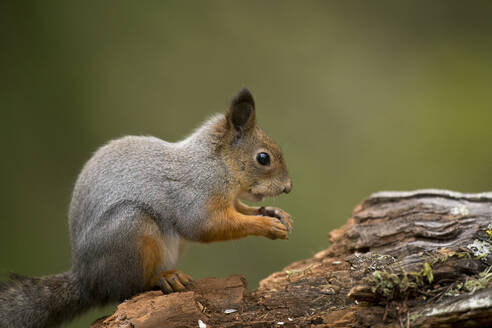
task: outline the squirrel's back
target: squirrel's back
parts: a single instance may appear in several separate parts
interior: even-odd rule
[[[181,142],[171,143],[154,137],[142,136],[126,136],[112,141],[98,149],[84,167],[79,176],[75,185],[69,212],[69,220],[73,250],[81,245],[76,244],[86,239],[91,229],[97,229],[98,222],[103,219],[105,213],[122,202],[139,204],[149,208],[162,218],[161,222],[169,225],[162,230],[175,229],[173,224],[177,219],[182,223],[188,220],[191,224],[179,224],[187,231],[178,231],[183,235],[193,239],[194,222],[199,221],[190,216],[200,216],[207,201],[217,185],[224,185],[226,177],[225,167],[219,157],[214,154],[212,135],[215,122],[223,118],[219,115],[212,118],[190,136]]]

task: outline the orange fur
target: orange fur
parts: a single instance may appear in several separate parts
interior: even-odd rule
[[[207,222],[207,225],[200,237],[200,242],[205,242],[222,241],[242,238],[251,235],[268,235],[271,228],[271,219],[260,216],[251,216],[240,213],[231,203],[227,204],[227,201],[215,198],[209,204],[209,212],[211,214]]]
[[[243,203],[239,200],[236,200],[235,203],[235,207],[237,210],[239,212],[246,215],[255,215],[259,213],[259,207],[251,206],[249,206]]]
[[[142,275],[146,285],[150,287],[152,278],[153,278],[164,262],[164,249],[165,245],[161,234],[157,226],[149,216],[142,228],[142,233],[139,239],[138,249],[141,257]]]

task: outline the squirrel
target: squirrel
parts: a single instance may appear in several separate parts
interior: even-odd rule
[[[276,239],[287,239],[292,229],[291,215],[276,207],[254,207],[244,204],[241,200],[257,202],[264,198],[291,192],[292,184],[281,149],[256,123],[255,104],[250,92],[244,87],[232,100],[225,113],[216,114],[183,140],[173,143],[149,136],[126,136],[112,141],[98,149],[84,166],[76,181],[69,210],[69,225],[72,254],[72,267],[63,273],[36,278],[12,275],[10,281],[0,286],[0,327],[53,327],[70,320],[92,307],[126,299],[145,291],[159,288],[164,294],[192,289],[193,283],[189,276],[175,269],[185,241],[210,242],[231,240],[253,235]]]

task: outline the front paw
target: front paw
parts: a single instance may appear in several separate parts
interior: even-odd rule
[[[265,216],[261,218],[262,228],[262,232],[261,234],[270,239],[281,239],[285,240],[288,239],[288,232],[287,228],[279,219],[272,217]]]
[[[291,215],[288,213],[279,208],[273,207],[262,207],[264,206],[260,207],[258,211],[260,215],[265,216],[266,216],[278,219],[285,227],[288,232],[292,232],[292,224],[293,226]]]

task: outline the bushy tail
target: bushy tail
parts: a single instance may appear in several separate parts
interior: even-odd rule
[[[77,314],[87,309],[87,306],[81,300],[81,294],[79,285],[75,278],[70,271],[59,274],[47,276],[39,278],[33,278],[16,275],[11,275],[11,281],[0,284],[0,327],[5,328],[31,328],[52,327],[72,318]]]

